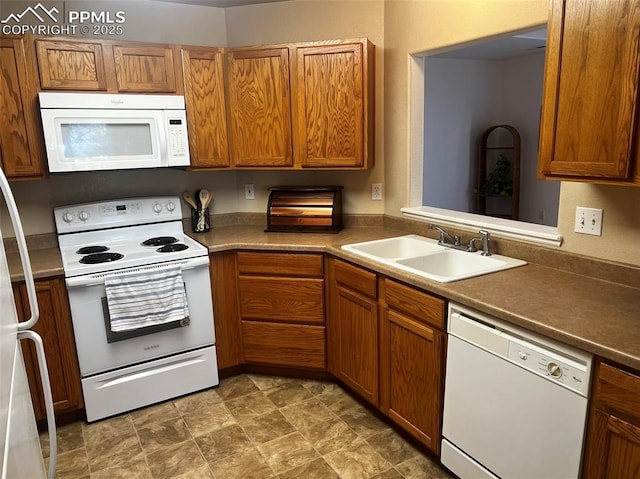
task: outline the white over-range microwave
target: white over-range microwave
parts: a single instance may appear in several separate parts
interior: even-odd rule
[[[188,166],[190,162],[184,96],[169,95],[111,94],[41,92],[39,98],[47,158],[50,173],[63,172]]]

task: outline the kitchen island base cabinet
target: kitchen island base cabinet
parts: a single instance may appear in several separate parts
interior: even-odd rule
[[[640,374],[626,371],[605,363],[599,363],[596,370],[594,389],[585,456],[584,479],[624,479],[640,477]]]
[[[328,347],[331,351],[330,368],[332,373],[363,398],[374,406],[378,406],[378,321],[377,282],[376,274],[339,260],[331,259],[329,262],[330,294],[330,335]]]
[[[79,369],[67,293],[63,279],[39,280],[35,282],[40,319],[33,329],[43,340],[55,412],[56,416],[76,412],[84,407]],[[44,400],[35,348],[29,342],[23,342],[23,350],[32,399],[37,421],[46,418]],[[17,300],[16,305],[20,322],[31,316],[27,293],[24,283],[14,287]]]
[[[445,334],[441,329],[444,325],[445,309],[445,301],[391,280],[385,278],[381,297],[384,303],[381,323],[380,340],[380,409],[393,421],[436,454],[439,454],[444,370],[444,356]]]
[[[322,370],[326,368],[324,289],[324,259],[322,254],[306,253],[262,252],[241,251],[237,253],[238,289],[238,308],[241,321],[242,350],[245,363]]]

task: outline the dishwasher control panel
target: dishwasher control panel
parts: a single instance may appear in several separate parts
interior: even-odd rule
[[[559,383],[583,395],[587,395],[588,379],[586,366],[548,350],[542,350],[534,344],[530,344],[523,341],[518,338],[509,338],[508,359],[524,368],[529,370],[537,374]]]

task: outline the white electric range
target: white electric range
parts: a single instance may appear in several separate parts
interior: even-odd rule
[[[183,232],[181,202],[176,196],[146,198],[131,198],[73,205],[55,208],[54,213],[68,292],[83,389],[87,419],[92,421],[219,384],[217,365],[208,254],[208,249]],[[143,275],[148,272],[161,272],[178,266],[183,280],[189,314],[184,320],[117,332],[111,327],[105,281],[115,275]]]

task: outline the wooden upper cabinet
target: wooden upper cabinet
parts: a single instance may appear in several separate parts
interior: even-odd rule
[[[640,62],[638,46],[640,38],[640,0],[596,1],[578,1],[552,0],[549,20],[538,173],[540,178],[578,180],[594,182],[624,184],[640,184],[640,159],[637,138],[640,126],[637,115]]]
[[[179,75],[179,66],[174,57],[175,48],[169,45],[140,43],[134,42],[88,41],[68,39],[61,40],[53,39],[35,39],[41,89],[48,90],[99,91],[133,93],[182,93],[182,83],[178,81]]]
[[[228,93],[233,164],[237,167],[293,167],[292,154],[290,93],[289,80],[289,52],[287,47],[277,48],[266,47],[253,49],[232,49],[227,53]]]
[[[366,41],[361,42],[303,46],[295,47],[296,68],[293,84],[295,134],[294,139],[296,162],[303,168],[321,168],[344,167],[361,168],[368,167],[373,159],[373,136],[369,131],[373,118],[373,64],[372,45]]]
[[[121,44],[112,46],[115,65],[115,71],[117,82],[117,88],[119,92],[145,92],[174,93],[178,92],[176,77],[176,68],[172,46],[152,45]]]
[[[36,98],[37,90],[35,74],[28,58],[28,51],[22,38],[1,37],[0,45],[0,153],[3,170],[8,178],[35,178],[44,176],[41,134],[38,135],[39,120],[37,103]]]
[[[229,167],[229,156],[223,70],[223,50],[217,48],[195,47],[186,47],[181,50],[189,136],[191,163],[193,169]]]
[[[35,42],[40,78],[41,89],[64,90],[80,90],[103,91],[107,90],[107,81],[102,43],[97,42],[79,41],[37,40]]]

